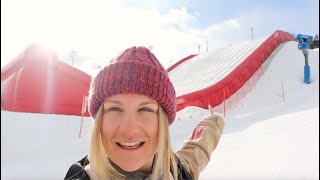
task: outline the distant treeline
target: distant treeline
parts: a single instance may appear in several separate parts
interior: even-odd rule
[[[314,38],[311,44],[310,45],[310,49],[319,48],[319,39],[317,33],[314,37]]]

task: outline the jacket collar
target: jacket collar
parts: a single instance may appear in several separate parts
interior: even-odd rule
[[[147,173],[142,172],[137,170],[138,171],[129,172],[125,171],[118,166],[114,163],[108,158],[109,161],[113,168],[120,173],[126,176],[126,179],[132,179],[147,180],[151,179],[151,174],[152,174],[155,161],[155,159],[154,157],[153,162],[149,172]]]
[[[139,179],[144,180],[148,179],[147,177],[151,175],[152,171],[148,174],[147,174],[143,172],[137,171],[129,172],[125,171],[118,166],[109,159],[109,161],[113,168],[120,173],[126,176],[126,179]]]

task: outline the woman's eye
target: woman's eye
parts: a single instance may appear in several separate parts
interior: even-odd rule
[[[150,112],[154,112],[154,110],[150,108],[144,107],[143,107],[139,109],[139,111]]]
[[[111,108],[107,108],[107,111],[123,111],[118,107],[109,107]]]

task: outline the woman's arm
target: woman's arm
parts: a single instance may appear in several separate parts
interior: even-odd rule
[[[210,115],[205,117],[196,127],[193,131],[192,135],[184,144],[182,148],[178,151],[176,153],[182,163],[183,167],[188,171],[194,180],[198,179],[200,172],[203,170],[210,160],[211,154],[217,146],[223,131],[224,127],[224,121],[222,117],[215,115]]]

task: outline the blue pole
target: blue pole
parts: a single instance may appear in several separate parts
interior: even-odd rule
[[[303,49],[302,51],[304,55],[305,59],[304,74],[304,82],[305,84],[309,84],[310,82],[310,67],[308,61],[308,51],[307,49]]]
[[[296,40],[299,41],[298,48],[300,51],[301,49],[303,53],[305,58],[304,75],[304,83],[309,84],[310,82],[310,67],[308,61],[308,49],[313,39],[313,37],[311,36],[299,34],[296,36]]]
[[[304,82],[305,84],[309,84],[310,82],[310,66],[309,65],[305,65],[304,68]]]

